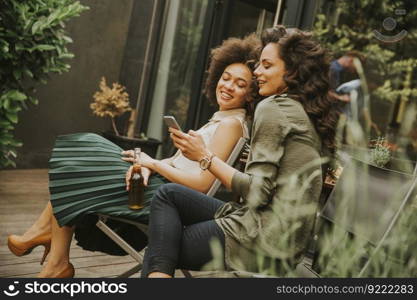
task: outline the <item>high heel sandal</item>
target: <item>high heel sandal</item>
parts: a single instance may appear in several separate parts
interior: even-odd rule
[[[23,256],[29,254],[36,246],[43,245],[45,248],[44,253],[40,263],[42,266],[50,250],[51,242],[51,233],[44,233],[26,242],[20,242],[17,235],[12,235],[8,236],[8,247],[11,252],[17,256]]]

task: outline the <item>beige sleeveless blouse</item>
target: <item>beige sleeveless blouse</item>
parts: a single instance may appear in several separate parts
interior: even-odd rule
[[[246,118],[246,110],[242,108],[223,111],[219,111],[215,112],[209,122],[196,131],[203,136],[202,137],[206,145],[210,144],[213,136],[221,121],[228,118],[233,118],[238,119],[242,127],[243,133],[243,137],[249,139],[249,133]],[[199,166],[198,162],[190,160],[183,155],[179,149],[174,156],[172,161],[172,165],[176,168],[186,171],[190,173],[199,173],[202,171]]]

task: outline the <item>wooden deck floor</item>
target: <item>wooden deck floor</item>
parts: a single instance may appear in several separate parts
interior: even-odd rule
[[[30,226],[40,213],[49,199],[48,184],[48,174],[46,169],[34,169],[30,170],[4,170],[0,171],[0,277],[35,277],[41,269],[39,262],[43,252],[43,247],[37,247],[31,254],[21,257],[16,257],[8,250],[7,243],[7,236],[10,234],[21,234]],[[134,260],[128,256],[112,256],[97,252],[93,252],[85,251],[76,245],[74,240],[71,247],[71,261],[76,269],[76,277],[92,278],[103,277],[113,277],[134,266]]]
[[[10,234],[22,234],[36,219],[49,200],[48,181],[48,169],[32,169],[30,170],[4,170],[0,171],[0,277],[35,277],[40,272],[41,268],[39,263],[43,253],[43,247],[37,247],[28,255],[21,257],[17,257],[10,252],[7,246],[7,236]],[[99,252],[93,252],[82,250],[73,240],[71,248],[71,254],[70,259],[76,270],[75,277],[86,278],[114,277],[136,265],[135,261],[129,256],[112,256]],[[203,278],[206,277],[236,277],[230,273],[226,272],[204,271],[206,272],[190,272],[193,277]],[[184,277],[182,273],[178,270],[174,277]],[[131,277],[139,277],[137,273]]]

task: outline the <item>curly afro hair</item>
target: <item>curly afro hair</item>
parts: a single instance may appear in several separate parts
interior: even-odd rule
[[[252,73],[254,70],[259,58],[261,44],[259,39],[254,33],[242,39],[236,38],[230,38],[226,40],[218,47],[211,50],[211,61],[207,72],[207,76],[204,89],[204,93],[209,100],[215,105],[217,105],[216,93],[216,89],[218,82],[227,66],[236,63],[241,63],[247,66]],[[252,80],[250,91],[248,96],[254,100],[250,102],[246,108],[248,115],[253,115],[255,104],[259,98],[256,80]]]

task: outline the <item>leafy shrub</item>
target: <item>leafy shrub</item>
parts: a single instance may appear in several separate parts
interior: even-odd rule
[[[66,22],[88,8],[73,0],[0,0],[0,129],[0,166],[16,166],[13,160],[16,156],[16,147],[23,145],[15,139],[12,133],[18,121],[18,112],[27,107],[26,101],[30,101],[36,105],[39,101],[32,96],[34,84],[47,82],[48,76],[51,72],[61,73],[69,70],[70,65],[66,63],[66,59],[72,58],[74,54],[68,53],[67,44],[72,42],[71,38],[67,36],[64,28]]]

